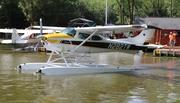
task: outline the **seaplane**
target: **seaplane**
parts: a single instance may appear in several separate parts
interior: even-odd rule
[[[37,74],[55,75],[68,74],[72,74],[93,73],[102,73],[113,72],[132,71],[136,69],[128,68],[123,68],[119,66],[117,67],[112,67],[107,64],[99,64],[95,62],[91,55],[93,53],[116,52],[121,52],[133,54],[139,52],[137,51],[145,49],[148,47],[147,45],[150,41],[154,33],[155,29],[153,26],[149,26],[145,24],[141,25],[127,25],[105,26],[91,27],[71,28],[67,28],[56,34],[52,34],[40,35],[36,37],[41,41],[42,44],[46,49],[51,51],[49,58],[46,63],[24,63],[20,64],[15,68],[18,70],[24,71],[25,70],[35,70],[36,75]],[[136,30],[141,30],[142,32],[138,35],[135,37],[128,38],[112,39],[107,38],[102,34],[111,33],[119,33],[131,31],[138,31]],[[53,56],[57,56],[56,58]],[[63,60],[64,63],[62,63]]]
[[[17,28],[9,29],[0,29],[0,33],[4,33],[8,35],[11,35],[11,39],[0,39],[0,43],[3,44],[24,44],[22,45],[27,44],[34,44],[36,43],[36,45],[35,47],[36,49],[39,44],[39,41],[36,37],[36,36],[45,34],[54,33],[60,32],[60,31],[64,29],[64,27],[58,27],[58,30],[57,27],[43,26],[42,25],[42,18],[40,18],[40,26],[31,26],[25,29],[15,29]],[[27,46],[29,47],[15,49],[16,51],[19,50],[27,48],[34,48],[34,46]],[[41,30],[38,30],[39,29]],[[46,30],[43,30],[44,29]]]
[[[24,48],[16,48],[15,51],[23,50],[27,49],[29,50],[34,48],[34,46],[27,46],[28,45],[32,45],[37,44],[39,40],[35,37],[38,35],[40,35],[40,30],[36,30],[22,29],[0,29],[0,33],[6,33],[4,34],[9,35],[12,37],[9,39],[1,39],[0,42],[2,44],[18,44],[26,46]],[[43,33],[46,33],[44,34],[55,32],[52,30],[44,30]]]
[[[7,39],[1,40],[0,44],[1,43],[4,44],[8,44],[13,43],[18,44],[33,43],[37,43],[38,41],[39,40],[35,37],[40,34],[40,30],[36,30],[22,29],[0,29],[0,33],[10,34],[11,35],[11,39]],[[52,30],[43,30],[43,34],[51,33],[55,32]]]

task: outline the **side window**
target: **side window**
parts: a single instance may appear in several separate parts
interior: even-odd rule
[[[79,33],[78,38],[83,39],[85,39],[89,37],[89,34]]]
[[[78,38],[83,39],[83,34],[81,33],[79,33]]]
[[[102,40],[102,38],[98,36],[92,36],[92,40]]]

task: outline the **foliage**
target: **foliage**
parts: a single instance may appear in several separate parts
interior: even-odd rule
[[[23,18],[25,18],[21,10],[21,8],[20,10],[17,6],[18,2],[18,0],[12,1],[14,0],[0,0],[0,26],[1,28],[5,28],[9,27],[12,28],[16,27],[17,28],[21,28],[25,26],[23,25],[29,25],[27,21]]]
[[[67,1],[61,0],[19,0],[19,6],[22,10],[22,11],[26,17],[26,18],[31,24],[32,25],[37,25],[39,21],[39,18],[43,18],[43,21],[44,25],[57,25],[63,21],[67,21],[68,20],[73,18],[71,17],[75,17],[79,16],[77,12],[76,14],[76,0],[65,0]]]
[[[11,27],[20,28],[32,25],[39,25],[39,18],[43,18],[43,25],[60,26],[66,26],[70,20],[77,18],[85,18],[91,20],[93,20],[98,25],[104,25],[105,23],[105,16],[106,0],[13,0],[0,0],[0,27]],[[171,17],[169,16],[175,17],[179,17],[180,15],[179,7],[180,1],[176,0],[145,0],[147,1],[141,0],[107,0],[108,2],[108,23],[117,24],[131,24],[133,23],[133,19],[137,16],[142,17]]]

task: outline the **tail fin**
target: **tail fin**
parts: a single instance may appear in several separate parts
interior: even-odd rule
[[[148,29],[144,30],[137,36],[133,38],[132,38],[134,43],[138,44],[143,45],[149,44],[154,34],[155,30],[156,29]]]
[[[146,30],[142,30],[142,32],[138,35],[135,37],[131,37],[123,39],[120,39],[124,41],[133,43],[137,45],[144,45],[149,44],[154,34],[155,30],[156,29],[144,29]]]
[[[13,29],[13,31],[11,37],[12,43],[15,43],[16,41],[17,40],[21,37],[19,36],[16,29]]]

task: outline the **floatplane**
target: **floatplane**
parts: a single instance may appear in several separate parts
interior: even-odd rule
[[[9,39],[1,39],[0,42],[2,44],[18,44],[26,47],[21,48],[17,48],[13,50],[15,51],[24,50],[26,49],[28,50],[32,49],[33,51],[34,46],[31,45],[33,45],[37,43],[38,43],[39,40],[35,37],[38,35],[40,35],[40,30],[24,29],[17,29],[13,28],[15,29],[0,29],[0,33],[6,33],[4,34],[9,35],[12,37]],[[44,32],[45,34],[55,32],[52,30],[43,30],[43,34]],[[32,46],[27,46],[30,45]]]
[[[37,43],[38,41],[39,40],[35,37],[40,34],[40,30],[23,29],[17,29],[13,28],[15,29],[0,29],[0,33],[10,34],[11,35],[11,39],[7,39],[1,40],[0,44],[1,43],[4,44],[8,44],[13,43],[18,44],[33,43]],[[43,30],[43,33],[47,34],[48,33],[52,33],[55,31],[51,30]]]
[[[93,73],[103,73],[112,72],[131,71],[136,69],[128,68],[116,67],[112,67],[107,64],[99,64],[95,62],[91,55],[93,53],[114,52],[135,53],[136,53],[140,50],[146,49],[148,47],[147,45],[150,41],[154,33],[155,29],[156,28],[150,28],[146,25],[144,24],[142,25],[130,25],[108,26],[89,27],[73,28],[67,28],[61,31],[61,33],[53,34],[40,35],[36,37],[41,41],[41,42],[46,49],[52,51],[46,63],[27,63],[19,64],[16,69],[21,70],[35,70],[36,73],[40,73],[48,75],[72,74]],[[135,37],[128,38],[112,39],[107,38],[102,34],[111,33],[118,33],[130,31],[138,31],[136,30],[141,30],[142,32],[140,34]],[[61,60],[65,63],[60,63],[57,61]],[[59,56],[58,57],[54,59],[53,55]]]
[[[10,34],[11,35],[11,39],[4,39],[0,40],[0,43],[3,44],[32,44],[37,43],[35,47],[36,49],[39,44],[39,40],[36,37],[36,36],[45,34],[54,33],[60,32],[60,31],[64,29],[64,27],[59,27],[43,26],[42,28],[42,18],[40,18],[40,26],[31,26],[25,29],[15,29],[17,28],[9,29],[0,29],[0,33]],[[25,49],[23,48],[14,49],[17,51],[18,50]],[[29,46],[31,47],[30,48],[34,48],[34,46]],[[36,29],[40,29],[41,30],[36,30]],[[25,47],[25,48],[29,48],[29,47]],[[44,30],[41,29],[46,29]]]

